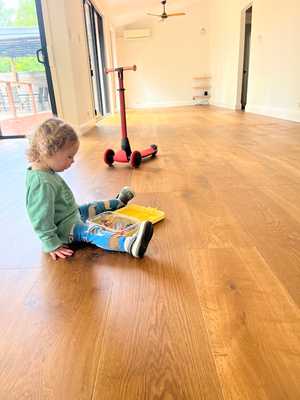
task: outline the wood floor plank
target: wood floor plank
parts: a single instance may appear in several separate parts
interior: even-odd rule
[[[298,223],[300,223],[300,181],[298,185],[287,185],[289,184],[279,186],[269,185],[263,188],[263,192],[273,200],[277,205],[283,209]]]
[[[38,268],[33,268],[29,271],[25,271],[21,269],[12,269],[9,268],[5,269],[1,269],[0,299],[1,321],[0,329],[1,328],[0,340],[3,339],[4,331],[13,323],[14,319],[18,317],[16,310],[21,306],[24,299],[36,282],[39,277],[40,271]]]
[[[300,365],[299,360],[299,341],[300,337],[299,322],[299,310],[284,288],[272,273],[268,265],[255,248],[194,250],[191,254],[193,266],[193,273],[202,303],[203,314],[207,324],[211,344],[213,351],[225,398],[258,399],[294,399],[300,397],[299,382]]]
[[[99,354],[101,353],[103,332],[109,305],[111,290],[111,280],[102,279],[99,269],[94,270],[92,259],[89,260],[89,267],[82,263],[79,254],[71,262],[58,264],[50,261],[41,272],[39,278],[29,292],[14,306],[10,316],[10,324],[2,326],[0,342],[1,365],[0,370],[0,398],[15,400],[22,398],[53,399],[91,399],[97,369]]]
[[[223,195],[224,201],[235,217],[254,242],[260,252],[270,265],[273,271],[285,286],[296,303],[300,306],[300,271],[299,267],[300,263],[300,224],[293,218],[289,215],[287,211],[276,203],[272,198],[267,196],[262,190],[257,188],[256,192],[248,190],[223,191]]]
[[[77,247],[74,258],[54,262],[43,254],[25,213],[25,140],[0,140],[0,214],[1,230],[0,251],[0,399],[136,400],[144,399],[205,400],[292,400],[300,398],[299,388],[300,372],[299,368],[300,240],[300,124],[209,106],[128,111],[128,130],[132,149],[142,149],[155,142],[159,148],[158,158],[143,162],[139,170],[118,164],[111,168],[102,163],[105,148],[118,149],[120,144],[120,122],[118,114],[101,120],[98,127],[81,137],[81,145],[75,164],[62,175],[74,192],[78,204],[115,197],[122,186],[132,185],[136,192],[135,203],[165,210],[166,219],[155,226],[154,237],[143,260],[136,260],[127,255],[106,252],[91,246]]]
[[[169,225],[162,225],[160,231],[163,236],[162,241],[155,240],[151,251],[146,259],[133,263],[127,258],[119,271],[118,285],[113,286],[112,300],[110,307],[104,344],[105,350],[100,362],[94,395],[94,399],[165,399],[223,399],[208,341],[206,330],[193,284],[190,278],[189,269],[185,254],[181,250],[169,251],[173,246],[168,234]]]

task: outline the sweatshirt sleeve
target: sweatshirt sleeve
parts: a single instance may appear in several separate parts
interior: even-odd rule
[[[57,227],[54,222],[55,208],[55,191],[50,183],[37,181],[32,183],[28,191],[26,201],[27,211],[32,225],[42,244],[43,251],[50,252],[55,250],[63,244],[57,235]]]

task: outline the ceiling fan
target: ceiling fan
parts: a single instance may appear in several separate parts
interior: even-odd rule
[[[168,18],[168,17],[179,16],[185,15],[187,14],[183,12],[173,13],[167,14],[166,11],[166,5],[167,1],[166,0],[162,0],[164,1],[161,1],[162,7],[163,5],[163,10],[162,14],[159,14],[147,13],[147,15],[154,16],[161,18],[161,20],[164,20]]]

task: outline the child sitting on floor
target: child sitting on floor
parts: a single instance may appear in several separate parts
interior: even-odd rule
[[[127,236],[108,231],[96,224],[89,224],[85,222],[90,218],[103,212],[115,210],[124,206],[133,198],[134,194],[129,187],[124,187],[116,198],[108,201],[99,201],[83,205],[78,207],[76,203],[72,192],[66,183],[57,172],[62,172],[70,167],[79,148],[79,139],[73,128],[60,119],[50,118],[40,125],[33,135],[28,152],[28,158],[31,165],[27,170],[26,183],[26,205],[28,214],[33,227],[41,242],[43,250],[51,255],[54,260],[71,256],[74,252],[66,245],[72,242],[88,242],[106,250],[124,252],[128,253],[135,257],[143,257],[153,233],[153,226],[149,220],[141,223],[137,232],[132,236]]]

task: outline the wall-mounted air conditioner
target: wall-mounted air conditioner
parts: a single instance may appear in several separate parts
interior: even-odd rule
[[[150,37],[151,35],[151,30],[149,29],[132,29],[128,30],[124,30],[123,34],[123,38],[126,40],[137,39]]]

